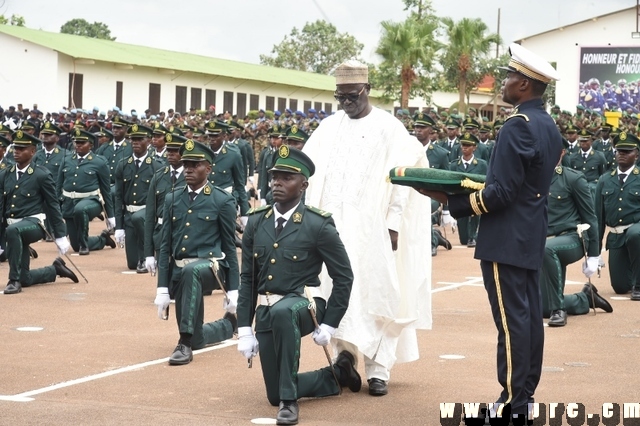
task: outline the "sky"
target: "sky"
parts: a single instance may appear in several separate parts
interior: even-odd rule
[[[305,23],[323,19],[335,25],[339,32],[348,32],[365,45],[361,57],[368,62],[380,63],[375,51],[381,32],[380,21],[402,21],[407,15],[402,0],[277,0],[273,2],[253,0],[222,1],[214,0],[111,0],[107,2],[67,0],[0,0],[0,13],[7,17],[17,13],[25,18],[27,27],[58,33],[64,23],[75,18],[105,23],[119,42],[141,45],[251,63],[259,63],[259,54],[270,54],[274,45],[279,44],[294,27],[301,29]],[[482,19],[492,32],[498,32],[498,9],[501,15],[499,32],[505,46],[515,40],[619,10],[636,6],[636,0],[443,0],[431,0],[437,16],[447,16],[457,20],[465,17]]]

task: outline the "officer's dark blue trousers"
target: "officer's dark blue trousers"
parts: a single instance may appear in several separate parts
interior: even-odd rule
[[[527,414],[527,402],[532,402],[534,393],[540,378],[542,366],[544,338],[541,296],[539,284],[539,270],[531,270],[482,260],[481,267],[485,286],[498,332],[497,363],[498,381],[504,388],[497,402],[511,405],[512,414]]]

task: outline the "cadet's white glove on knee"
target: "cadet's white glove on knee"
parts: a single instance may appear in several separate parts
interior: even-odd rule
[[[238,290],[229,290],[228,292],[227,290],[227,295],[224,299],[223,304],[223,309],[230,313],[235,314],[237,309],[238,297]]]
[[[123,244],[125,243],[125,230],[121,229],[116,229],[115,232],[115,239],[117,243],[122,245]]]
[[[156,264],[154,256],[149,256],[145,258],[145,266],[152,275],[154,275],[156,272]]]
[[[599,258],[597,257],[588,257],[586,261],[584,263],[583,261],[582,270],[584,274],[587,278],[591,277],[594,273],[596,273],[598,268]]]
[[[448,210],[444,210],[442,214],[442,224],[445,225],[453,224],[454,223],[454,219],[453,218]]]
[[[314,341],[317,345],[324,346],[328,345],[332,337],[335,333],[335,328],[323,323],[313,332],[312,336]]]
[[[259,345],[257,340],[254,335],[251,327],[238,327],[238,333],[239,339],[237,347],[238,350],[245,358],[250,359],[258,354],[259,349]]]
[[[170,303],[170,298],[169,293],[167,287],[157,287],[157,294],[154,303],[158,309],[158,316],[160,319],[164,319],[164,312]]]
[[[70,248],[70,244],[65,236],[61,238],[57,238],[56,237],[55,242],[58,248],[60,255],[65,255],[68,251]]]

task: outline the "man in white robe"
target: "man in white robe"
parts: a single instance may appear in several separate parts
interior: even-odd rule
[[[368,67],[355,61],[347,61],[336,69],[336,99],[340,102],[342,110],[324,120],[305,145],[304,151],[316,164],[316,173],[310,180],[306,195],[306,204],[331,212],[349,255],[355,278],[348,310],[332,340],[337,353],[348,349],[357,361],[359,352],[364,355],[365,369],[371,396],[386,395],[391,369],[396,362],[416,361],[419,356],[415,329],[431,329],[431,274],[430,201],[410,188],[392,185],[387,179],[390,169],[397,166],[429,167],[420,142],[410,136],[402,124],[390,114],[369,104]],[[323,293],[327,296],[331,293],[331,280],[325,270],[321,276]]]

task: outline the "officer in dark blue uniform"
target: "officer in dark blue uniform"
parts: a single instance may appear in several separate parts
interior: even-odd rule
[[[515,106],[514,112],[505,122],[498,137],[489,166],[485,189],[469,194],[448,196],[449,210],[454,217],[463,217],[472,214],[483,215],[480,223],[475,257],[481,260],[482,273],[498,334],[498,379],[504,390],[489,413],[503,418],[506,425],[510,414],[519,418],[513,423],[522,425],[541,375],[544,335],[539,279],[547,232],[547,197],[555,167],[561,156],[562,138],[553,120],[544,109],[542,97],[548,83],[559,78],[556,70],[546,61],[519,45],[513,43],[510,47],[511,58],[503,88],[503,100]],[[447,203],[447,196],[440,192],[420,190],[424,194]]]

